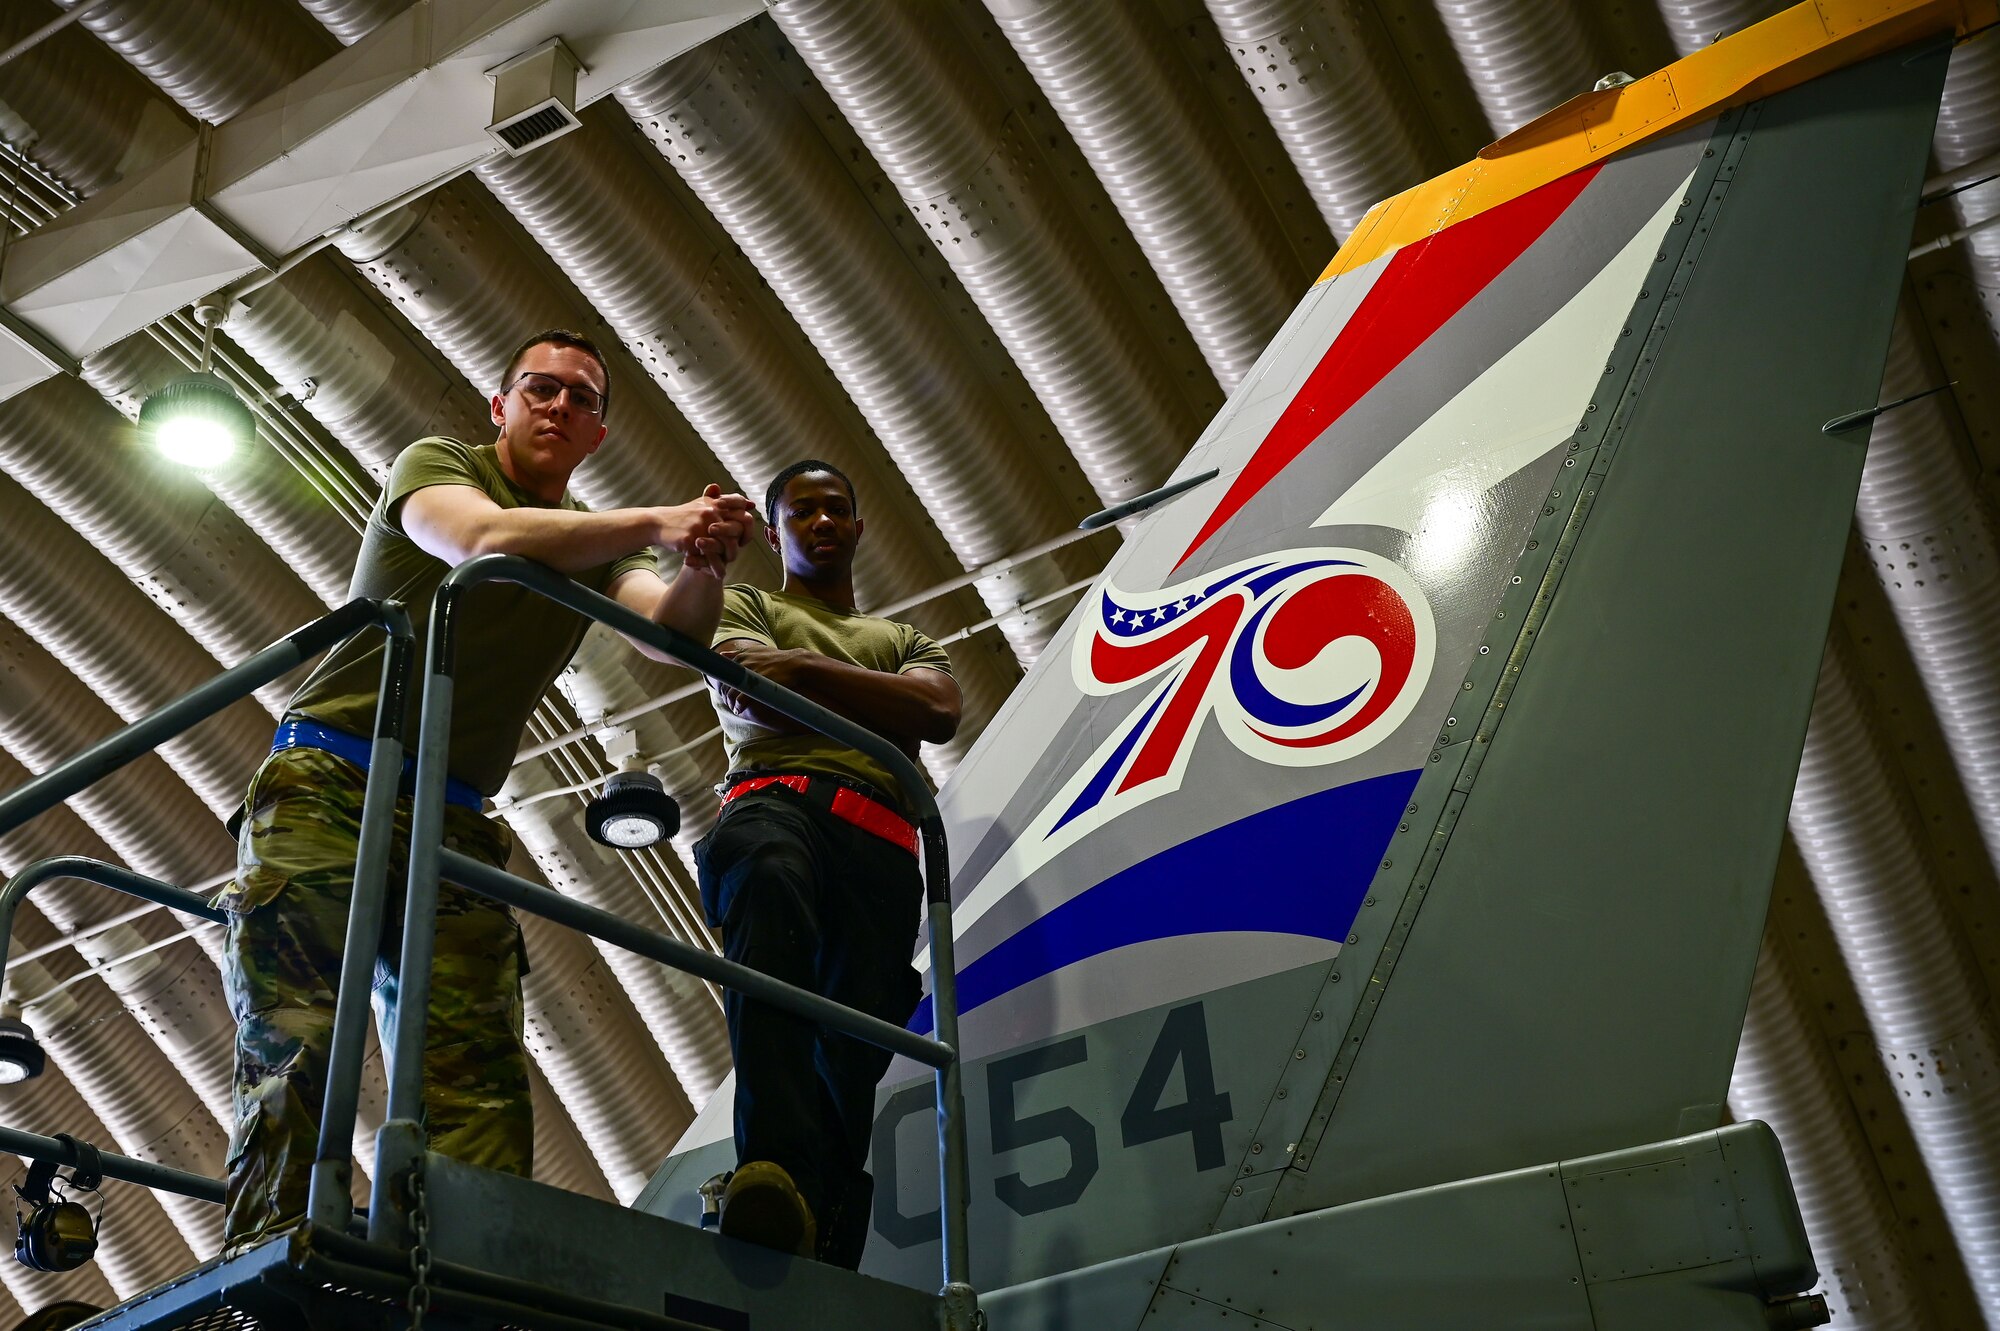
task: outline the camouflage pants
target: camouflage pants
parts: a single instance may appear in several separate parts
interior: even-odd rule
[[[273,753],[253,778],[240,837],[238,873],[214,903],[229,911],[223,985],[236,1023],[234,1102],[236,1117],[227,1170],[225,1237],[236,1250],[303,1219],[329,1062],[335,1004],[358,840],[364,773],[340,758],[309,748]],[[424,1113],[431,1149],[489,1168],[525,1176],[531,1172],[533,1135],[521,992],[525,960],[518,926],[506,908],[444,883],[440,891],[424,1072]],[[398,800],[382,950],[375,962],[374,1001],[385,1038],[394,1001],[410,813],[408,797]],[[512,836],[503,826],[465,808],[447,807],[446,845],[487,863],[505,865]]]

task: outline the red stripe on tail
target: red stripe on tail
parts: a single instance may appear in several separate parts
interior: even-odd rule
[[[1399,249],[1176,564],[1180,565],[1363,396],[1469,302],[1550,227],[1601,168],[1593,165]]]

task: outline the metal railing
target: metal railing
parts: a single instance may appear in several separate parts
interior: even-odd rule
[[[489,554],[452,569],[436,594],[429,628],[410,835],[409,874],[390,1055],[388,1113],[378,1135],[369,1211],[369,1240],[404,1246],[407,1202],[399,1183],[423,1156],[422,1071],[440,877],[511,907],[533,913],[932,1067],[937,1079],[945,1322],[950,1329],[973,1326],[978,1304],[968,1278],[968,1157],[957,1039],[957,1007],[947,848],[940,814],[920,769],[894,744],[542,565],[519,557]],[[463,592],[492,581],[507,581],[659,649],[705,674],[879,761],[896,777],[917,817],[926,886],[935,1040],[860,1012],[445,849],[443,831],[457,626]],[[364,795],[355,874],[306,1219],[338,1234],[351,1219],[351,1159],[374,962],[381,948],[395,807],[404,768],[404,728],[415,639],[408,615],[396,601],[356,600],[290,635],[0,798],[1,836],[358,632],[380,627],[388,638]],[[15,911],[33,888],[58,879],[85,880],[220,923],[229,917],[189,891],[101,861],[66,855],[34,862],[0,888],[0,968],[5,966]],[[105,1175],[212,1201],[223,1200],[219,1181],[106,1152]],[[0,1150],[71,1164],[69,1148],[54,1139],[0,1127]]]
[[[948,861],[941,815],[920,769],[891,742],[547,567],[518,556],[478,556],[455,567],[436,592],[429,623],[410,835],[410,863],[394,1031],[391,1040],[387,1117],[379,1135],[368,1220],[371,1240],[401,1242],[405,1202],[395,1181],[422,1157],[422,1067],[440,878],[573,928],[936,1068],[944,1289],[948,1325],[971,1326],[977,1301],[969,1282],[966,1216],[969,1189],[964,1105],[957,1054],[957,1009]],[[658,650],[883,764],[895,776],[917,817],[925,879],[937,1040],[930,1039],[631,923],[443,847],[443,830],[457,631],[463,595],[474,586],[497,581],[512,583]],[[360,964],[350,951],[342,976]]]
[[[354,896],[346,943],[349,955],[373,957],[378,947],[397,790],[403,765],[403,734],[414,645],[413,625],[400,602],[358,598],[272,644],[0,798],[0,837],[351,637],[373,627],[387,638],[358,845]],[[329,1084],[312,1184],[316,1200],[325,1186],[339,1189],[341,1210],[336,1222],[344,1226],[348,1206],[348,1162],[368,1008],[368,970],[344,966],[336,1007],[333,1050],[336,1060],[350,1049],[356,1075],[344,1086]],[[4,969],[17,907],[36,886],[60,879],[88,881],[220,923],[228,916],[192,893],[123,868],[80,857],[56,857],[29,864],[0,890],[0,969]],[[105,1153],[105,1175],[217,1202],[223,1201],[221,1182]],[[0,1128],[0,1147],[38,1159],[71,1164],[68,1148],[50,1138]]]

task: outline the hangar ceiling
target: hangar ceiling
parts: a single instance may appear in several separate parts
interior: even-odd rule
[[[576,325],[607,345],[615,388],[610,441],[575,484],[593,506],[674,501],[717,479],[754,495],[793,457],[825,455],[855,475],[870,522],[863,607],[898,607],[948,644],[968,698],[965,733],[925,759],[940,780],[1003,702],[1118,538],[1067,539],[1080,516],[1161,483],[1363,212],[1618,70],[1640,76],[1782,6],[1763,0],[784,0],[584,108],[581,128],[519,159],[500,157],[355,222],[274,280],[235,289],[216,362],[258,410],[262,446],[229,473],[194,476],[139,447],[129,423],[146,392],[193,363],[202,334],[183,307],[6,402],[0,425],[0,788],[7,788],[340,601],[366,509],[397,450],[426,432],[480,439],[504,353],[530,329]],[[1956,52],[1936,136],[1933,191],[1892,345],[1883,400],[1951,379],[1955,388],[1877,422],[1729,1108],[1777,1126],[1843,1326],[2000,1326],[2000,883],[2000,572],[1989,505],[1999,450],[2000,230],[1955,233],[2000,211],[2000,48],[1989,34]],[[129,180],[318,69],[410,8],[406,0],[85,0],[70,23],[0,60],[0,197],[10,242]],[[0,1091],[3,1118],[216,1176],[227,1141],[230,1032],[212,927],[75,885],[22,912],[7,981],[52,1055],[47,1075]],[[688,677],[594,638],[541,709],[502,801],[524,873],[706,947],[686,854],[714,814],[702,791],[722,773],[713,715]],[[529,1026],[537,1073],[539,1175],[564,1187],[629,1202],[728,1068],[713,992],[530,919]],[[93,854],[189,886],[218,881],[234,862],[223,829],[287,692],[276,685],[0,843],[0,872],[52,853]],[[99,1262],[67,1278],[0,1263],[0,1320],[61,1296],[112,1303],[215,1253],[217,1213],[115,1184]],[[653,761],[687,815],[674,846],[616,859],[582,835],[581,802],[621,755]],[[52,0],[0,4],[0,48],[70,15]],[[383,1106],[378,1055],[364,1096],[358,1162]],[[414,112],[381,133],[419,135]]]

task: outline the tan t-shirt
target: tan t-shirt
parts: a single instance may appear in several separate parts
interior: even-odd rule
[[[583,617],[512,584],[488,583],[473,589],[462,602],[458,623],[450,773],[491,796],[505,781],[532,710],[576,650],[588,625]],[[518,488],[500,468],[495,444],[473,447],[451,438],[431,437],[414,442],[400,454],[366,527],[348,595],[403,601],[416,629],[417,654],[406,717],[406,747],[415,752],[426,633],[432,598],[451,566],[427,553],[405,534],[399,521],[402,502],[416,490],[435,485],[472,485],[503,508],[536,507],[583,511],[585,506],[568,495],[552,505]],[[330,652],[292,698],[287,712],[357,735],[372,735],[384,652],[383,635],[366,630]],[[571,576],[598,593],[627,570],[657,568],[652,551],[641,551]]]
[[[733,584],[724,589],[723,606],[713,644],[741,638],[784,649],[806,649],[871,670],[900,674],[919,667],[951,673],[950,658],[934,640],[910,625],[831,606],[817,599]],[[757,770],[841,776],[866,783],[900,803],[904,802],[896,778],[879,762],[819,733],[791,734],[775,732],[729,710],[716,701],[730,772]]]

